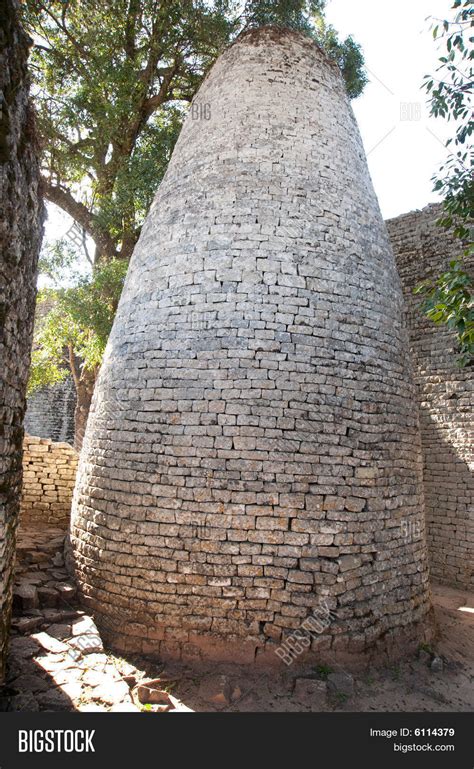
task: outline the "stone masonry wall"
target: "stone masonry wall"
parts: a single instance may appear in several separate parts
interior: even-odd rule
[[[435,224],[441,213],[441,205],[431,205],[420,211],[411,212],[388,221],[387,225],[404,291],[419,398],[424,464],[424,479],[428,543],[431,575],[442,582],[473,589],[474,545],[474,393],[472,368],[462,369],[457,365],[454,335],[445,328],[436,326],[418,310],[420,298],[413,294],[413,288],[429,276],[440,274],[461,251],[459,240]],[[472,260],[468,268],[474,270]]]
[[[185,124],[135,250],[96,389],[81,456],[72,514],[71,539],[75,571],[81,592],[106,638],[116,647],[172,657],[278,662],[275,652],[282,640],[318,612],[328,611],[326,629],[311,642],[313,659],[405,652],[423,640],[430,606],[424,528],[421,448],[399,277],[371,182],[359,133],[338,68],[309,38],[297,33],[266,28],[244,35],[220,57],[205,80]]]
[[[36,290],[36,271],[42,231],[41,225],[42,213],[39,191],[39,177],[34,130],[34,121],[28,95],[29,87],[27,64],[29,41],[19,24],[19,7],[16,0],[4,0],[0,5],[0,295],[0,685],[4,676],[10,622],[16,534],[21,488],[23,423],[25,408],[25,396],[29,366]]]
[[[48,387],[41,388],[28,397],[25,418],[25,429],[27,433],[56,441],[68,442],[72,444],[74,440],[74,416],[76,400],[76,393],[72,378],[68,377],[65,381]]]
[[[23,469],[23,483],[20,512],[21,526],[47,525],[68,526],[70,518],[71,503],[77,470],[78,454],[67,442],[54,442],[50,440],[26,435],[24,440]]]

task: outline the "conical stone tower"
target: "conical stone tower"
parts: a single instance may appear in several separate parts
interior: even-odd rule
[[[418,423],[408,358],[399,279],[369,175],[359,133],[337,67],[303,34],[266,28],[243,35],[218,60],[196,96],[136,247],[96,389],[83,450],[74,501],[71,543],[80,590],[109,641],[117,648],[173,657],[279,661],[275,651],[289,633],[306,628],[302,650],[320,658],[400,648],[422,640],[429,603]]]

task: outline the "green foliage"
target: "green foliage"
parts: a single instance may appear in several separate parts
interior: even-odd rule
[[[474,304],[472,298],[472,279],[462,268],[460,260],[451,260],[449,269],[433,281],[427,281],[421,284],[415,289],[415,293],[420,294],[424,296],[421,308],[428,318],[438,325],[443,324],[456,333],[459,347],[459,362],[461,366],[466,366],[474,361]]]
[[[431,645],[427,643],[420,643],[418,647],[418,652],[423,651],[431,655],[435,655],[433,649]]]
[[[260,27],[266,25],[272,25],[284,28],[292,28],[311,33],[314,27],[312,21],[313,17],[322,15],[326,0],[246,0],[243,16],[247,27]]]
[[[154,194],[164,175],[182,124],[184,111],[177,105],[172,105],[163,108],[160,114],[156,116],[154,121],[144,127],[130,156],[124,158],[118,169],[113,190],[104,198],[96,213],[96,219],[102,228],[107,230],[115,240],[119,241],[123,234],[131,224],[135,232],[141,227],[153,199]],[[127,215],[131,217],[131,221],[126,221]]]
[[[62,280],[66,280],[69,273],[73,271],[78,259],[77,248],[74,242],[67,237],[63,237],[51,243],[44,243],[40,255],[38,265],[38,273],[56,284],[60,284]]]
[[[63,381],[74,366],[79,365],[78,376],[83,370],[93,372],[100,365],[111,328],[125,278],[127,265],[123,260],[113,260],[96,268],[91,277],[79,279],[76,286],[69,288],[50,289],[41,291],[38,299],[40,310],[42,303],[47,311],[36,326],[29,386],[30,393],[41,387]],[[75,363],[76,358],[80,360],[79,364]]]
[[[330,667],[326,665],[319,665],[315,667],[315,671],[319,679],[323,680],[327,680],[329,674],[333,672],[331,667]]]
[[[56,187],[65,190],[86,207],[83,223],[91,236],[104,231],[111,237],[112,243],[106,256],[119,254],[131,239],[135,242],[149,202],[162,176],[178,133],[183,104],[191,100],[208,68],[229,37],[231,25],[221,10],[213,8],[203,1],[183,2],[176,0],[117,0],[105,2],[101,0],[56,0],[28,0],[24,5],[24,23],[35,43],[31,56],[38,122],[43,144],[43,175],[46,181],[46,197],[55,202]],[[69,204],[69,212],[75,218],[74,206]]]
[[[446,161],[433,178],[435,190],[445,196],[444,206],[447,213],[439,223],[448,229],[455,225],[455,234],[464,240],[470,235],[466,223],[474,215],[474,187],[471,170],[472,149],[468,149],[468,141],[474,130],[474,124],[471,118],[472,108],[473,71],[471,63],[474,57],[474,51],[470,45],[474,40],[469,34],[474,14],[473,3],[467,0],[463,3],[457,0],[451,8],[456,11],[452,21],[445,20],[433,27],[433,37],[443,41],[446,49],[445,54],[439,58],[438,77],[426,76],[424,86],[430,98],[430,113],[435,117],[439,117],[455,123],[455,135],[446,142],[446,146],[453,149]]]
[[[325,26],[323,22],[315,36],[319,43],[338,64],[340,68],[345,82],[348,95],[351,99],[355,98],[361,94],[368,80],[364,67],[364,60],[360,45],[355,42],[352,36],[347,37],[344,41],[340,41],[335,30],[332,26]]]
[[[444,196],[443,205],[445,212],[438,222],[441,227],[452,230],[454,235],[461,240],[460,251],[464,248],[463,255],[450,263],[450,268],[437,279],[425,282],[416,288],[414,292],[425,296],[420,308],[434,323],[446,325],[456,333],[459,346],[459,361],[462,366],[472,363],[474,352],[472,305],[472,281],[463,268],[463,258],[473,252],[471,235],[474,210],[474,182],[472,176],[473,151],[468,141],[474,129],[474,124],[471,118],[472,106],[473,72],[472,63],[474,56],[472,45],[474,39],[469,31],[472,27],[474,11],[471,0],[456,0],[453,5],[454,16],[452,20],[444,20],[433,26],[433,39],[443,41],[445,52],[439,59],[439,65],[436,71],[437,77],[426,76],[424,86],[429,96],[431,114],[454,123],[454,135],[445,143],[450,152],[448,158],[433,177],[434,190]]]

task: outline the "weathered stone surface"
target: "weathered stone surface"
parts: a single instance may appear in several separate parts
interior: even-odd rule
[[[0,225],[0,317],[1,333],[0,360],[0,420],[2,427],[0,438],[0,685],[4,678],[12,599],[13,567],[22,475],[22,446],[26,388],[29,368],[36,288],[36,268],[42,233],[41,220],[43,211],[39,193],[39,174],[33,112],[29,102],[29,82],[27,68],[29,40],[20,25],[18,0],[6,0],[2,4],[0,38],[0,198],[1,202]]]
[[[426,665],[430,665],[431,663],[432,655],[428,652],[422,649],[418,651],[418,658],[422,663]]]
[[[166,705],[170,704],[169,694],[167,692],[149,685],[144,684],[140,684],[136,690],[138,701],[143,704],[155,704]]]
[[[38,675],[24,674],[14,680],[11,685],[12,687],[21,693],[32,692],[30,693],[43,692],[47,690],[51,687],[46,680]]]
[[[74,414],[76,402],[76,393],[73,378],[69,376],[63,381],[53,385],[40,388],[28,397],[25,418],[25,429],[30,435],[52,440],[56,442],[67,442],[72,445],[74,440]],[[36,310],[42,308],[43,302]]]
[[[99,634],[97,628],[92,618],[86,615],[77,619],[72,623],[71,627],[73,636],[79,636],[87,634],[95,635]]]
[[[62,670],[75,669],[78,667],[76,659],[75,661],[70,653],[62,654],[53,652],[48,654],[39,654],[35,658],[36,665],[48,673],[55,673]],[[37,652],[41,651],[37,646]]]
[[[83,682],[88,686],[93,686],[91,687],[97,686],[104,683],[104,675],[103,671],[96,670],[92,669],[93,670],[87,670],[84,674],[82,678]]]
[[[13,637],[8,662],[7,686],[0,697],[0,711],[8,711],[13,709],[74,710],[91,698],[96,689],[98,698],[104,702],[96,708],[102,713],[113,707],[111,703],[131,705],[130,688],[121,676],[128,672],[134,683],[145,675],[123,659],[117,661],[105,654],[93,618],[73,607],[68,610],[42,608],[28,610],[32,616],[12,616],[15,629],[32,635]],[[18,555],[16,566],[17,578],[23,584],[30,585],[33,578],[39,587],[57,588],[57,583],[51,578],[55,573],[61,578],[53,564],[59,560],[55,556],[63,546],[64,536],[57,528],[43,526],[30,529],[20,528]],[[48,559],[41,563],[41,572],[32,555],[47,552]],[[28,691],[43,696],[38,699],[18,697]],[[22,608],[17,603],[15,611],[21,612]],[[30,632],[36,630],[37,622],[42,632]],[[79,649],[73,649],[75,643]]]
[[[77,593],[77,589],[74,585],[68,584],[58,584],[57,589],[61,602],[66,605],[70,605],[75,600]]]
[[[75,574],[102,634],[118,648],[155,654],[163,659],[205,657],[232,661],[276,660],[274,639],[297,627],[326,599],[332,610],[323,639],[339,653],[372,649],[383,639],[403,638],[403,652],[416,640],[430,606],[424,539],[406,541],[400,522],[423,529],[422,469],[418,420],[402,315],[402,292],[388,238],[372,188],[358,131],[337,66],[303,34],[263,29],[244,35],[219,58],[201,87],[195,103],[209,105],[207,122],[188,116],[137,244],[100,374],[80,461],[71,526]]]
[[[55,689],[50,689],[46,692],[38,693],[37,700],[39,702],[41,709],[57,711],[66,711],[70,710],[72,705],[71,698],[63,692],[62,688]]]
[[[10,703],[10,709],[13,711],[19,711],[36,712],[40,710],[39,705],[37,700],[32,693],[25,693],[19,694],[11,698]]]
[[[39,587],[37,593],[38,591],[38,596],[41,607],[49,608],[53,608],[57,606],[59,599],[59,595],[58,591],[54,588],[46,587]]]
[[[71,625],[67,624],[51,624],[47,629],[48,635],[58,640],[62,641],[71,637]]]
[[[231,683],[226,675],[220,674],[213,676],[207,676],[200,682],[199,691],[199,696],[217,708],[222,708],[228,705],[231,701],[233,689]]]
[[[108,680],[93,689],[91,696],[92,700],[99,700],[107,704],[113,705],[125,701],[130,701],[129,696],[129,687],[122,681],[112,681]]]
[[[18,632],[24,634],[29,633],[34,630],[44,622],[43,617],[23,617],[12,620],[12,624]]]
[[[26,611],[37,608],[39,605],[38,589],[33,585],[24,583],[15,587],[13,593],[13,600],[15,608],[21,609],[22,611]]]
[[[73,680],[67,680],[61,687],[61,692],[65,695],[73,702],[79,700],[84,694],[84,689],[82,685],[82,682]]]
[[[326,682],[321,680],[306,678],[300,678],[295,681],[294,698],[300,703],[316,711],[322,710],[326,706],[327,686]]]
[[[64,557],[61,553],[57,553],[53,558],[53,565],[58,566],[63,566],[64,564]]]
[[[363,561],[361,557],[349,555],[345,555],[347,556],[342,556],[339,560],[339,570],[343,573],[357,568],[362,565]]]
[[[328,691],[334,694],[341,694],[347,696],[351,696],[354,692],[354,681],[352,675],[344,672],[339,673],[329,673],[327,680],[327,685]]]
[[[109,712],[134,712],[138,713],[141,712],[140,708],[130,702],[126,703],[122,702],[123,703],[116,703],[110,708]]]
[[[39,650],[39,644],[30,637],[13,637],[10,642],[10,650],[11,654],[18,658],[23,658],[25,659],[33,657]]]
[[[23,482],[20,511],[20,515],[22,527],[41,525],[67,526],[69,522],[71,503],[77,468],[78,454],[70,444],[29,435],[25,435],[23,443]],[[56,553],[54,566],[62,566],[64,562],[62,553]],[[49,558],[45,553],[37,553],[33,555],[37,560]]]
[[[103,651],[103,644],[99,635],[88,633],[87,634],[76,636],[69,641],[68,644],[70,648],[84,655],[86,654],[99,653]]]
[[[430,205],[422,210],[409,213],[388,221],[387,225],[404,291],[415,376],[418,387],[424,468],[423,474],[426,506],[426,529],[431,575],[440,581],[470,590],[474,589],[474,475],[474,387],[471,367],[462,368],[458,365],[455,336],[444,326],[436,326],[419,311],[420,297],[413,294],[413,289],[424,280],[443,273],[451,261],[462,253],[462,242],[451,233],[436,225],[443,212],[442,205]],[[403,523],[406,541],[419,540],[423,535],[423,531]],[[474,277],[474,258],[472,254],[463,260],[463,267]]]
[[[102,712],[106,712],[109,710],[105,706],[94,703],[86,703],[88,704],[83,704],[78,707],[79,712],[95,713]]]
[[[59,654],[68,651],[68,646],[59,640],[51,636],[45,632],[41,632],[32,635],[31,638],[35,641],[44,649],[55,654]]]

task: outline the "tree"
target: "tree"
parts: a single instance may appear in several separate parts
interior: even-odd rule
[[[424,297],[420,307],[433,322],[445,325],[456,333],[459,351],[459,362],[462,367],[473,363],[474,357],[474,310],[472,298],[472,278],[463,268],[464,259],[474,252],[471,234],[474,209],[474,184],[472,176],[473,151],[467,143],[474,129],[471,117],[471,98],[474,83],[472,65],[474,51],[468,45],[474,38],[468,38],[474,12],[471,0],[456,0],[451,10],[455,11],[453,21],[443,20],[433,26],[433,37],[444,41],[445,54],[439,58],[438,77],[426,76],[424,86],[430,98],[431,115],[455,122],[454,137],[449,138],[445,146],[452,149],[447,160],[433,177],[434,190],[443,194],[444,215],[437,221],[440,227],[451,229],[460,240],[460,251],[464,249],[459,258],[450,262],[449,268],[438,278],[423,282],[414,291]]]
[[[98,0],[30,0],[25,5],[25,25],[35,42],[31,62],[34,73],[39,128],[43,141],[42,176],[45,197],[68,213],[93,240],[97,250],[95,260],[130,257],[154,191],[164,172],[180,126],[183,103],[191,100],[206,71],[230,34],[230,23],[219,8],[208,8],[205,2],[180,2],[176,0],[116,0],[105,2]]]
[[[127,261],[113,258],[110,262],[98,264],[91,276],[78,278],[74,287],[43,290],[38,297],[38,302],[53,306],[36,324],[35,339],[29,385],[30,393],[42,387],[63,381],[72,374],[77,396],[75,419],[75,446],[80,450],[90,407],[95,381],[116,311],[127,269]]]
[[[30,389],[57,381],[71,370],[77,390],[80,407],[76,414],[76,431],[79,438],[83,434],[90,396],[105,340],[88,313],[77,313],[77,301],[82,307],[85,294],[90,290],[92,301],[100,303],[107,279],[111,279],[106,305],[112,309],[118,302],[120,287],[116,260],[127,262],[139,237],[140,229],[156,189],[166,169],[188,105],[218,54],[242,29],[269,24],[303,30],[317,40],[340,65],[351,97],[358,95],[366,82],[361,51],[351,38],[340,43],[334,30],[323,21],[324,0],[248,0],[242,4],[231,0],[61,0],[26,0],[24,16],[28,31],[35,42],[32,59],[39,127],[42,139],[42,180],[45,197],[72,217],[75,230],[93,274],[68,290],[58,287],[47,296],[57,302],[49,318],[43,320],[38,328]],[[43,270],[56,278],[63,267],[71,264],[78,248],[68,238],[56,242],[42,257]]]

